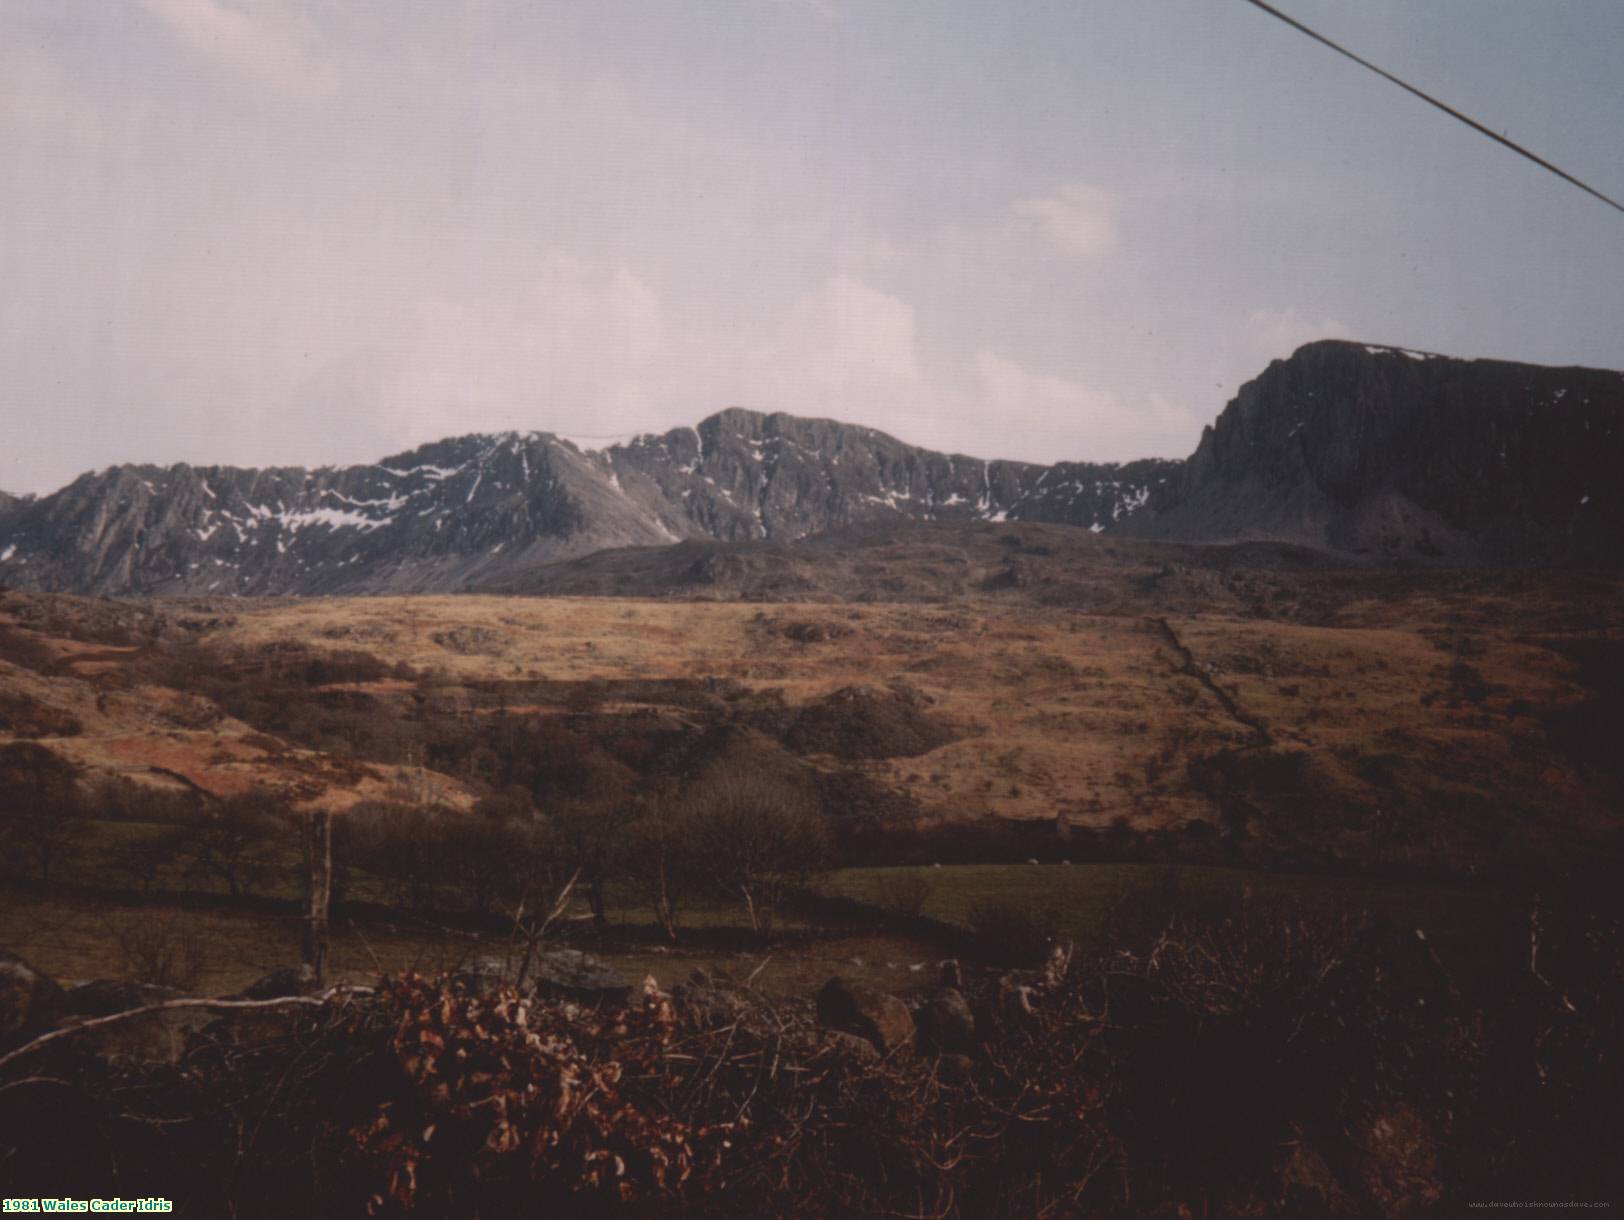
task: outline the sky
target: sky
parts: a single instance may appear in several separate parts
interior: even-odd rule
[[[1185,455],[1239,385],[1307,340],[1338,336],[1460,355],[1624,368],[1624,217],[1238,0],[703,0],[344,0],[0,0],[0,489],[44,494],[85,471],[121,462],[321,465],[371,461],[445,435],[512,429],[610,438],[686,425],[729,405],[848,419],[939,450],[1043,462]],[[1290,13],[1616,197],[1624,197],[1624,6],[1612,0],[1279,1]]]

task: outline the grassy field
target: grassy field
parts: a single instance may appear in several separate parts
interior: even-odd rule
[[[1087,957],[1107,950],[1118,932],[1143,932],[1172,909],[1239,918],[1371,920],[1423,931],[1450,969],[1469,977],[1485,955],[1501,952],[1523,916],[1480,891],[1416,883],[1399,884],[1186,866],[1102,865],[845,869],[830,875],[820,884],[823,892],[885,908],[908,883],[928,885],[921,914],[965,928],[974,925],[976,908],[999,904],[1028,908]],[[904,995],[934,983],[936,962],[952,950],[926,937],[782,919],[776,938],[755,946],[748,941],[735,908],[700,907],[685,918],[686,939],[667,945],[644,909],[611,904],[612,935],[574,942],[608,959],[634,982],[651,973],[668,987],[699,967],[743,978],[757,972],[758,986],[782,994],[807,994],[835,973]],[[0,942],[64,981],[128,975],[131,962],[124,942],[129,930],[158,922],[198,938],[204,947],[203,991],[226,993],[297,959],[301,923],[295,915],[177,905],[157,897],[150,903],[47,895],[0,888]],[[382,971],[454,969],[474,959],[514,952],[510,935],[447,930],[429,916],[402,916],[358,926],[340,920],[333,931],[332,977],[364,983]]]
[[[900,891],[913,885],[925,893],[921,914],[965,928],[973,926],[977,909],[1001,905],[1028,910],[1085,956],[1107,951],[1118,933],[1141,933],[1160,924],[1169,912],[1216,914],[1221,918],[1289,919],[1369,921],[1423,931],[1440,953],[1469,973],[1482,953],[1512,935],[1523,912],[1507,910],[1485,891],[1423,882],[1390,882],[1185,865],[1098,864],[1094,865],[1003,865],[849,869],[832,874],[824,884],[825,891],[883,907]]]
[[[203,942],[203,969],[198,988],[211,995],[231,992],[298,959],[301,923],[297,916],[227,909],[197,909],[163,902],[143,903],[79,896],[59,897],[0,888],[0,942],[64,983],[130,975],[133,964],[124,943],[131,931],[159,923]],[[941,948],[920,938],[835,929],[812,935],[800,920],[784,920],[774,941],[755,947],[716,947],[705,929],[731,928],[732,911],[697,910],[688,921],[689,941],[668,946],[642,912],[628,908],[612,911],[618,929],[610,939],[569,942],[606,958],[633,983],[651,973],[667,988],[699,968],[743,979],[754,975],[758,986],[780,994],[808,994],[834,973],[904,993],[932,980]],[[371,983],[380,972],[453,970],[481,957],[505,958],[521,952],[511,935],[447,930],[426,917],[357,926],[341,919],[332,929],[331,980]],[[726,940],[743,944],[742,933]]]

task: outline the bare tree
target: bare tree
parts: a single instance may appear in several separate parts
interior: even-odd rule
[[[694,835],[682,807],[669,799],[649,801],[642,816],[628,826],[621,841],[621,865],[630,882],[651,906],[657,922],[669,940],[677,940],[681,912],[694,892],[703,884],[704,877]]]
[[[450,871],[442,849],[441,819],[433,810],[414,803],[394,801],[372,801],[353,806],[340,821],[338,829],[339,859],[345,864],[356,864],[389,880],[394,901],[406,908],[424,910],[434,909],[437,885],[449,879]]]
[[[114,849],[113,855],[118,865],[138,886],[142,893],[150,893],[163,870],[177,858],[189,833],[165,830],[158,833],[127,838]]]
[[[811,878],[828,867],[832,858],[832,837],[826,818],[801,790],[770,774],[734,768],[711,773],[691,789],[685,802],[684,827],[705,876],[718,891],[744,905],[754,932],[770,932],[779,906],[792,890],[805,886]]]
[[[78,767],[47,748],[32,742],[15,742],[0,748],[0,817],[20,854],[29,861],[41,882],[49,883],[53,869],[68,854],[84,830],[84,808],[77,789]]]
[[[231,897],[242,897],[262,883],[270,869],[271,848],[278,837],[291,836],[282,800],[266,789],[253,789],[225,800],[217,810],[205,816],[186,833],[185,850],[192,873],[210,876],[224,883]]]
[[[534,869],[540,828],[537,814],[526,793],[498,793],[480,800],[470,815],[444,819],[440,839],[440,851],[448,873],[465,895],[471,908],[479,914],[489,913],[497,902],[509,903],[523,898],[528,887],[527,879]]]
[[[622,842],[627,826],[639,816],[635,772],[594,746],[586,745],[571,759],[561,760],[541,780],[546,787],[538,789],[538,804],[551,815],[559,846],[565,853],[569,869],[579,872],[579,885],[585,888],[594,920],[600,927],[607,923],[606,890],[620,862]]]

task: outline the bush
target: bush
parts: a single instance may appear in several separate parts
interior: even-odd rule
[[[83,723],[70,713],[50,706],[21,692],[0,692],[0,731],[19,738],[70,737],[83,733]]]
[[[981,954],[991,961],[1003,965],[1032,965],[1041,961],[1058,938],[1060,919],[1055,910],[1007,901],[989,901],[975,903],[968,913],[967,922]]]

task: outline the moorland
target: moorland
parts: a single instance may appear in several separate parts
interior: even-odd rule
[[[922,1013],[942,992],[941,960],[961,961],[958,988],[979,1006],[982,1042],[866,1069],[891,1107],[925,1087],[1006,1107],[1062,1043],[1083,1059],[1078,1024],[1132,1034],[1076,1087],[1146,1096],[1134,1073],[1176,1044],[1202,1082],[1191,1113],[1099,1112],[1087,1154],[1111,1166],[1091,1189],[1081,1168],[1061,1188],[1013,1164],[954,1171],[943,1149],[886,1162],[927,1209],[1113,1206],[1146,1189],[1165,1214],[1214,1198],[1236,1214],[1295,1213],[1304,1200],[1337,1214],[1428,1214],[1481,1188],[1485,1142],[1517,1151],[1501,1181],[1577,1187],[1609,1173],[1572,1126],[1603,1114],[1618,944],[1609,887],[1624,843],[1624,779],[1614,740],[1624,689],[1624,582],[1612,571],[1379,566],[1280,544],[1209,546],[1100,537],[1060,525],[985,524],[858,530],[796,546],[694,544],[604,552],[533,571],[524,591],[414,597],[98,599],[15,591],[0,596],[0,765],[11,849],[0,904],[0,943],[61,982],[127,979],[154,996],[241,994],[299,957],[304,871],[299,825],[312,809],[334,815],[334,925],[324,984],[371,988],[416,1012],[421,988],[530,957],[544,910],[546,942],[582,949],[650,992],[694,1038],[730,1026],[703,1003],[732,1003],[732,1027],[817,1060],[809,998],[831,977]],[[1280,1089],[1275,1020],[1314,1022],[1341,1012],[1316,1038],[1317,1102],[1279,1095],[1247,1152],[1164,1165],[1148,1149],[1175,1125],[1223,1126],[1236,1091]],[[817,1157],[779,1166],[800,1191],[832,1165],[849,1178],[842,1208],[899,1203],[826,1145]],[[748,1215],[767,1179],[690,1170],[704,1203]],[[1147,1015],[1101,1023],[1100,981],[1116,974],[1155,989]],[[695,1123],[686,1146],[712,1157],[713,1096],[637,1102]],[[1506,1124],[1553,1072],[1568,1091],[1520,1143]],[[1074,957],[1070,982],[1034,975],[1009,1024],[1010,970],[1035,969],[1058,945]],[[713,1048],[712,1068],[745,1114],[748,1066]],[[1444,1098],[1494,1061],[1508,1078],[1465,1105]],[[372,1144],[356,1182],[399,1181],[394,1154]],[[844,1095],[818,1098],[837,1125],[880,1121]],[[444,1185],[389,1197],[402,1213],[445,1205]],[[582,1048],[614,1039],[571,1009],[560,1018]],[[656,1173],[624,1197],[690,1198]],[[1249,1075],[1205,1079],[1209,1059],[1235,1056]],[[339,1036],[331,1023],[296,1035],[306,1052]],[[307,1116],[284,1115],[287,1138],[312,1138]],[[1374,1032],[1357,1055],[1346,1043],[1350,1020]],[[596,1199],[604,1182],[588,1174],[570,1187]],[[269,1139],[263,1172],[289,1149]]]

